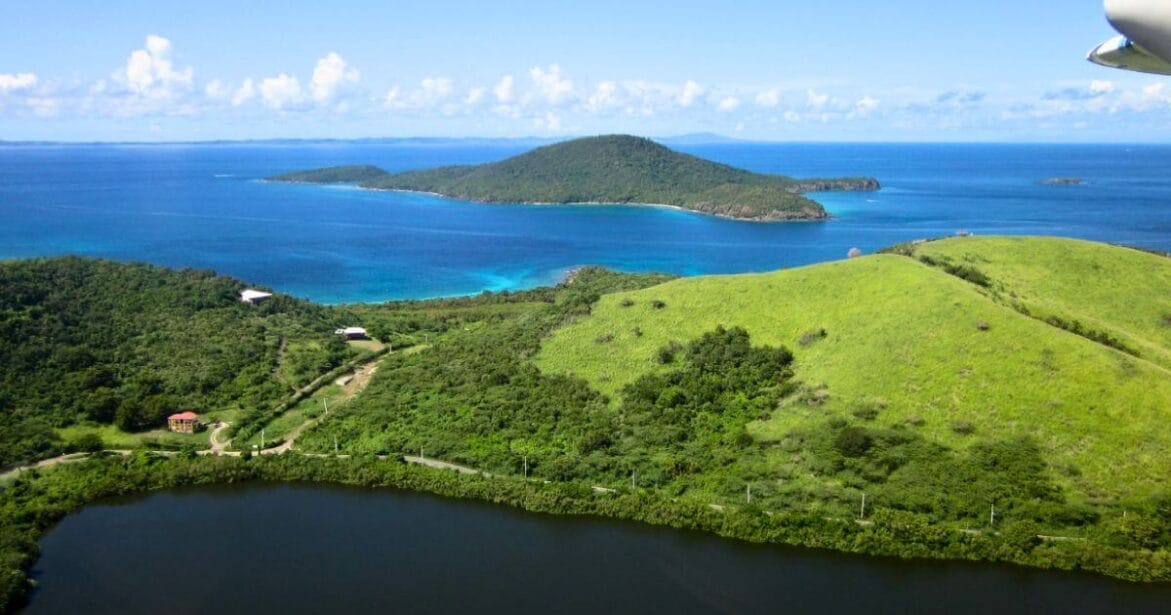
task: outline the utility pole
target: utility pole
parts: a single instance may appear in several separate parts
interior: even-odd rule
[[[528,468],[527,455],[525,455],[524,458],[524,477],[527,481],[528,472]]]
[[[339,449],[338,440],[336,435],[334,435],[333,438],[335,456],[337,456]]]
[[[863,492],[862,497],[861,504],[860,519],[865,519],[866,498],[866,494]]]
[[[746,486],[746,503],[751,504],[752,498],[751,490],[751,486],[750,484]]]
[[[632,469],[631,480],[631,488],[634,489],[636,488],[635,480],[636,474],[637,469]]]
[[[995,506],[992,502],[990,510],[990,518],[989,525],[990,527],[994,525],[996,513],[995,510]]]
[[[265,445],[264,447],[265,439],[265,430],[266,429],[262,428],[261,439],[260,449],[264,451]]]

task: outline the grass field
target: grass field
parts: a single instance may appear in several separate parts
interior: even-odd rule
[[[1032,315],[1041,319],[1056,316],[1064,320],[1080,322],[1088,328],[1109,333],[1137,351],[1143,357],[1171,370],[1171,258],[1127,248],[1071,239],[1044,238],[973,237],[965,239],[931,242],[915,248],[915,253],[971,265],[992,278],[1002,299],[1025,306]]]
[[[65,441],[74,441],[83,435],[92,433],[100,436],[106,448],[115,449],[149,449],[162,447],[169,448],[190,445],[200,449],[207,448],[209,444],[210,429],[191,434],[178,434],[161,429],[138,433],[125,432],[112,425],[102,425],[90,423],[81,423],[57,430],[59,434]]]
[[[795,352],[802,390],[766,419],[752,424],[749,432],[759,441],[777,441],[804,424],[878,408],[875,424],[911,428],[936,441],[959,449],[976,440],[1034,436],[1072,495],[1090,501],[1115,501],[1166,487],[1171,476],[1171,377],[1165,369],[1044,323],[990,299],[977,286],[904,256],[879,255],[767,274],[684,279],[640,291],[604,296],[591,313],[546,339],[536,360],[543,372],[576,374],[613,397],[642,374],[669,368],[656,363],[657,351],[672,342],[688,342],[719,325],[745,327],[757,345],[785,345]],[[1025,239],[1010,252],[993,240],[939,242],[931,250],[957,250],[957,258],[978,260],[994,280],[1002,270],[991,265],[998,260],[1019,294],[1041,304],[1080,306],[1076,288],[1117,288],[1153,275],[1171,280],[1171,261],[1107,247],[1108,266],[1067,260],[1069,268],[1048,285],[1029,282],[1044,273],[1011,264],[1039,252],[1061,261],[1064,242]],[[1140,316],[1112,316],[1128,299],[1114,300],[1106,289],[1087,302],[1085,316],[1130,326],[1138,337],[1156,330]],[[1146,312],[1159,312],[1152,301]]]
[[[306,421],[320,416],[327,406],[332,410],[338,409],[344,402],[345,393],[342,387],[330,383],[322,387],[273,420],[264,427],[265,447],[271,446],[279,440],[283,441],[288,433],[302,424]],[[259,431],[243,442],[232,441],[232,448],[240,451],[251,449],[253,445],[261,445],[261,435]]]

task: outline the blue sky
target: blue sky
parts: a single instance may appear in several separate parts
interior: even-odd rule
[[[1088,49],[1112,35],[1099,0],[867,0],[672,2],[381,1],[189,2],[10,0],[0,3],[0,140],[129,141],[278,138],[433,136],[545,136],[624,132],[660,136],[706,131],[762,141],[1165,141],[1171,134],[1170,79],[1105,70],[1083,61]]]

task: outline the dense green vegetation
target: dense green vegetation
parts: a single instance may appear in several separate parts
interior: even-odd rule
[[[384,356],[370,385],[297,439],[297,453],[353,455],[341,461],[288,455],[281,459],[160,461],[140,455],[71,466],[20,479],[0,495],[0,591],[18,595],[37,535],[62,515],[101,495],[221,480],[312,480],[421,489],[558,513],[599,514],[712,531],[739,538],[911,557],[958,557],[1094,570],[1133,580],[1171,580],[1171,465],[1171,381],[1159,357],[1164,310],[1141,293],[1161,292],[1158,280],[1171,279],[1171,260],[1122,248],[1053,240],[957,239],[911,246],[886,254],[767,274],[681,279],[583,269],[559,287],[463,298],[322,309],[285,298],[254,308],[235,300],[240,283],[206,274],[66,259],[2,265],[5,282],[0,333],[52,332],[40,341],[5,347],[4,377],[40,403],[4,406],[18,428],[75,424],[80,410],[56,399],[33,367],[65,383],[76,376],[55,358],[83,339],[93,357],[125,357],[138,370],[159,374],[163,393],[188,401],[198,394],[178,389],[190,365],[217,365],[222,353],[203,350],[228,341],[258,349],[241,361],[242,371],[263,364],[265,379],[239,391],[227,380],[203,394],[208,403],[240,406],[237,437],[247,445],[260,427],[298,424],[279,414],[293,384],[338,366],[318,351],[336,346],[327,333],[340,324],[358,322],[400,351]],[[419,454],[488,471],[492,479],[411,468],[391,460]],[[165,333],[143,339],[130,333],[142,319]],[[223,285],[222,298],[196,310],[189,303]],[[38,294],[41,285],[75,290],[61,298]],[[1044,262],[1044,275],[1015,262],[1032,257]],[[293,407],[297,416],[316,416],[315,401]],[[863,495],[867,502],[866,520],[856,523]],[[303,367],[284,363],[308,352]],[[92,327],[76,324],[91,311]],[[177,328],[199,332],[195,342]],[[1120,296],[1095,290],[1109,284]]]
[[[0,262],[0,433],[0,466],[51,456],[76,445],[59,437],[59,430],[82,422],[116,426],[123,432],[137,432],[162,425],[166,416],[181,409],[211,410],[238,409],[246,414],[279,403],[290,391],[340,363],[348,355],[344,344],[330,334],[337,324],[330,310],[279,294],[258,306],[240,303],[241,282],[205,271],[175,271],[156,267],[71,258]],[[298,350],[283,353],[278,367],[282,344]]]
[[[835,190],[877,190],[876,180],[861,178],[796,180],[788,177],[758,174],[676,152],[649,140],[631,136],[615,135],[580,139],[542,147],[525,154],[494,163],[472,166],[456,166],[392,174],[370,167],[337,167],[277,175],[272,180],[317,183],[355,183],[368,188],[431,192],[455,198],[496,203],[630,203],[672,205],[710,214],[755,220],[816,219],[828,217],[822,206],[800,194],[804,192]]]
[[[958,452],[977,444],[1031,439],[1040,449],[1054,479],[1072,502],[1121,507],[1165,491],[1171,467],[1163,462],[1171,453],[1171,383],[1164,368],[1065,331],[992,300],[985,288],[906,257],[881,255],[767,274],[687,279],[644,290],[602,297],[589,318],[581,319],[546,339],[536,361],[546,373],[577,375],[605,394],[619,397],[623,388],[646,374],[668,371],[658,357],[663,347],[692,340],[719,325],[745,327],[756,344],[791,347],[798,391],[747,427],[763,448],[757,460],[759,472],[792,498],[817,506],[856,499],[873,481],[846,480],[802,447],[804,431],[841,420],[871,429],[898,430]],[[1147,263],[1127,273],[1132,279],[1157,275]],[[1092,288],[1100,282],[1089,268],[1081,285]],[[1171,260],[1155,260],[1162,267],[1171,269]],[[1035,240],[1044,251],[1047,240]]]

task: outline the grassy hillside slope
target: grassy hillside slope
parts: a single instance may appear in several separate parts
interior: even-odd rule
[[[978,269],[994,281],[993,290],[997,299],[1017,307],[1042,320],[1061,319],[1068,326],[1077,322],[1085,332],[1098,331],[1113,337],[1142,357],[1171,369],[1171,258],[1129,248],[1070,239],[1006,237],[973,237],[932,242],[912,247],[916,257],[927,256],[933,260],[967,265]]]
[[[877,190],[877,181],[863,178],[796,180],[783,176],[758,174],[680,153],[647,139],[622,135],[578,139],[550,145],[498,162],[472,166],[454,166],[392,174],[378,174],[374,167],[338,167],[285,174],[270,178],[279,181],[322,183],[359,183],[362,187],[430,192],[456,198],[495,203],[579,203],[583,202],[665,204],[716,215],[755,220],[816,219],[828,217],[821,205],[801,195],[802,192],[832,190]]]
[[[946,446],[962,449],[976,442],[1032,436],[1070,494],[1088,501],[1141,496],[1166,485],[1171,476],[1171,376],[1163,368],[1022,315],[985,297],[975,285],[903,256],[881,255],[767,274],[686,279],[639,291],[602,297],[590,316],[566,327],[544,342],[537,361],[544,372],[577,375],[613,395],[645,373],[666,370],[656,359],[662,347],[695,338],[718,325],[745,327],[759,345],[786,345],[796,354],[796,375],[805,385],[776,411],[749,426],[757,441],[782,443],[806,426],[833,417],[876,425],[911,430]],[[772,474],[799,480],[804,468],[795,455],[775,454]],[[1149,268],[1126,270],[1129,279],[1148,275]],[[1084,285],[1100,283],[1090,267]],[[1171,261],[1159,264],[1171,271]]]

